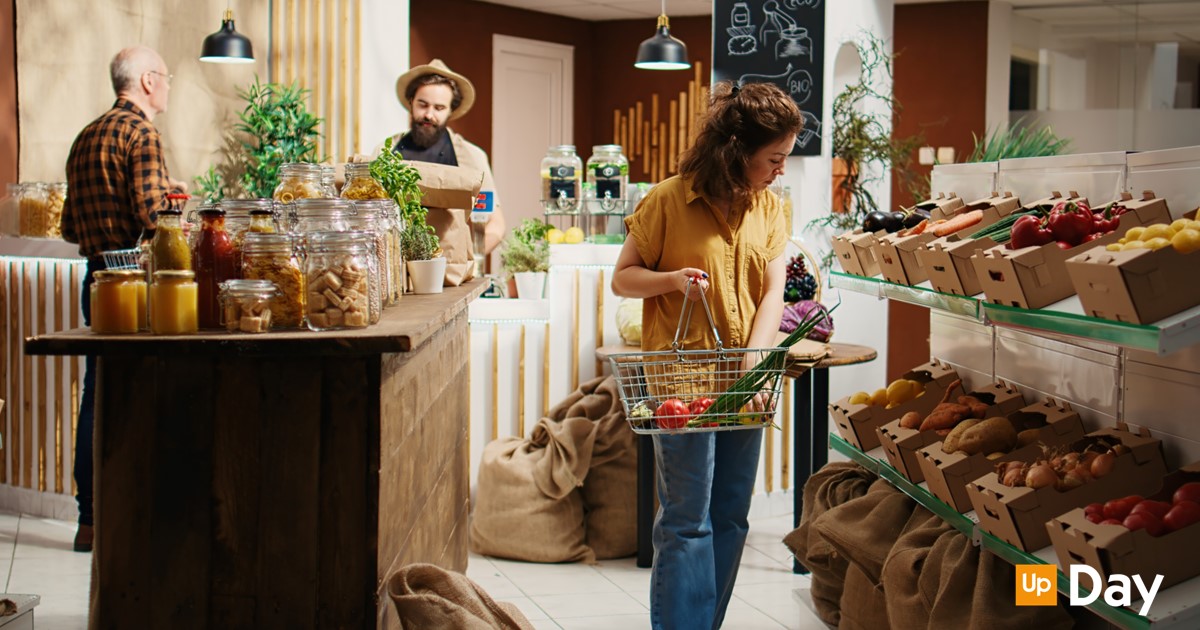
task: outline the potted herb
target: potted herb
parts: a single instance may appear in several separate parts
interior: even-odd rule
[[[420,204],[422,193],[418,185],[421,173],[392,151],[392,139],[385,140],[383,151],[371,162],[370,169],[372,177],[379,181],[387,193],[397,204],[404,227],[400,235],[400,247],[405,264],[406,278],[402,279],[402,286],[412,285],[413,292],[422,294],[442,292],[447,260],[441,256],[440,242],[433,228],[426,223],[427,210]]]
[[[517,297],[527,299],[541,299],[544,295],[546,279],[549,268],[550,251],[546,235],[552,227],[538,219],[525,219],[520,225],[512,230],[504,243],[505,247],[500,256],[502,266],[515,277]]]

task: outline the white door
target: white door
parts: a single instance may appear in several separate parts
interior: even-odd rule
[[[508,228],[516,227],[523,218],[541,218],[539,165],[549,146],[572,143],[573,46],[569,46],[500,35],[493,35],[493,90],[491,163]],[[499,270],[497,258],[492,265],[493,272]]]

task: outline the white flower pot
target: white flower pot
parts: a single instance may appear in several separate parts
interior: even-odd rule
[[[520,299],[542,299],[544,296],[547,272],[518,272],[514,274],[517,291],[517,297]]]
[[[447,262],[445,257],[439,257],[429,260],[411,260],[406,263],[409,280],[415,294],[427,294],[442,293]]]

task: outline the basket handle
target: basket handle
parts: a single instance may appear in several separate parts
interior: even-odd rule
[[[684,303],[681,309],[679,322],[672,345],[672,350],[679,351],[682,332],[690,327],[691,313],[695,303],[687,298],[693,285],[698,285],[697,277],[690,277],[684,291]],[[716,342],[716,351],[722,350],[722,341],[716,329],[710,308],[703,290],[696,287],[700,294],[700,299]]]

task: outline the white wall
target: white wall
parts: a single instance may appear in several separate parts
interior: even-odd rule
[[[893,33],[894,2],[890,0],[840,0],[826,3],[825,71],[827,88],[823,102],[822,157],[790,157],[782,183],[791,187],[795,209],[793,233],[801,236],[805,245],[818,256],[829,250],[833,232],[804,229],[811,221],[825,215],[831,207],[831,164],[830,157],[831,135],[829,124],[833,99],[836,95],[834,68],[838,51],[844,43],[854,41],[863,31],[873,33],[891,44]],[[871,363],[830,370],[830,397],[834,399],[861,388],[861,383],[884,383],[886,370],[887,322],[887,303],[861,295],[846,292],[839,295],[842,302],[835,313],[835,341],[861,344],[876,348],[879,358]],[[884,178],[885,185],[881,185],[875,194],[881,208],[891,208],[890,178]],[[839,291],[826,288],[823,302],[827,305],[837,304]]]
[[[395,94],[395,80],[410,67],[409,51],[410,37],[409,0],[363,0],[361,7],[363,14],[362,26],[360,83],[362,99],[357,115],[359,122],[358,146],[361,152],[370,152],[387,137],[408,128],[409,116]]]
[[[987,130],[1006,128],[1009,122],[1009,98],[1011,74],[1011,61],[1013,45],[1012,28],[1013,14],[1012,5],[1006,2],[994,1],[989,4],[987,43],[987,53],[985,117],[985,126]]]
[[[1200,144],[1200,109],[1147,111],[1127,109],[1013,112],[1013,118],[1024,116],[1026,124],[1051,127],[1057,135],[1071,139],[1070,153],[1091,153],[1132,150],[1142,151],[1163,149]]]

